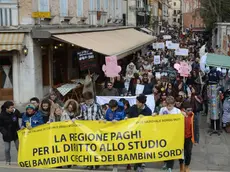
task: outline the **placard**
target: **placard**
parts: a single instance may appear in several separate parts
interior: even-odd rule
[[[163,42],[159,42],[157,43],[153,43],[152,45],[153,49],[164,49],[165,48],[165,44]]]
[[[84,51],[77,52],[78,61],[79,61],[80,70],[83,71],[90,69],[92,69],[96,68],[97,64],[96,66],[96,60],[94,54],[92,50],[82,50]]]
[[[120,70],[121,72],[121,67],[117,65],[117,57],[115,56],[107,56],[109,57],[105,57],[105,60],[106,64],[102,66],[102,69],[107,77],[114,77],[119,76]]]
[[[157,65],[161,63],[160,56],[154,56],[154,65]]]
[[[172,39],[171,35],[163,35],[163,39],[165,40],[169,40]]]
[[[144,87],[146,86],[139,84],[138,85],[137,83],[136,88],[135,94],[138,95],[142,94],[144,90]]]
[[[179,49],[179,44],[177,43],[172,43],[170,44],[169,44],[167,48],[170,49],[174,49],[175,50]]]
[[[188,49],[184,49],[178,48],[180,49],[176,49],[175,54],[175,55],[180,56],[188,56]]]
[[[170,46],[168,45],[173,43],[172,42],[172,41],[166,41],[166,47]]]

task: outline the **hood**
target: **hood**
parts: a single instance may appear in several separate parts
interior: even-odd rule
[[[79,109],[79,105],[77,101],[73,99],[69,99],[65,102],[64,106],[64,110],[68,110],[67,109],[68,104],[72,101],[75,103],[77,108],[76,109],[75,113],[77,113],[78,115]]]

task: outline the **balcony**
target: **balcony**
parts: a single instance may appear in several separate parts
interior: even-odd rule
[[[107,12],[101,11],[89,11],[89,25],[94,26],[106,26],[107,24]]]
[[[4,2],[6,3],[0,3],[0,27],[4,27],[17,26],[18,24],[18,7],[17,3],[10,3]]]

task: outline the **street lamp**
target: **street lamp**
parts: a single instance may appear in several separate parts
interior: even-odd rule
[[[28,55],[28,48],[24,45],[22,49],[23,54],[26,56]]]

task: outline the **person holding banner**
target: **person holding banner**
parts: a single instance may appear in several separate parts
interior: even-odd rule
[[[104,119],[103,114],[103,112],[101,106],[94,101],[94,96],[92,92],[90,91],[83,93],[83,97],[85,101],[85,102],[82,106],[81,110],[80,111],[80,115],[75,118],[72,119],[72,121],[74,121],[78,119],[89,120],[94,120],[92,121],[98,120],[100,121]],[[98,169],[99,169],[100,166],[87,166],[86,168],[89,170]]]
[[[160,110],[159,115],[177,114],[181,114],[181,111],[177,108],[175,106],[175,101],[174,97],[170,96],[166,98],[166,107],[162,107]],[[165,168],[169,171],[167,172],[172,172],[172,171],[174,164],[174,160],[168,160],[170,161],[165,161],[165,165],[163,167],[164,170]]]
[[[151,116],[152,114],[152,112],[150,108],[146,105],[147,98],[148,97],[143,94],[142,94],[136,97],[136,105],[134,105],[130,108],[128,118],[133,118],[145,116]],[[137,170],[137,172],[142,172],[143,170],[144,167],[145,169],[145,164],[144,164],[139,163],[134,165],[134,170]]]
[[[106,112],[105,118],[105,122],[107,121],[111,121],[115,123],[116,122],[124,119],[125,118],[125,114],[124,105],[121,101],[117,102],[116,100],[110,100],[109,103],[109,108]],[[113,168],[113,172],[117,172],[118,170],[117,165],[114,165]]]
[[[26,112],[23,114],[22,119],[22,123],[21,127],[22,129],[25,128],[30,129],[40,125],[44,124],[43,118],[40,112],[41,111],[36,111],[36,107],[32,104],[28,104],[26,107]]]
[[[5,150],[5,155],[6,165],[10,165],[11,161],[10,149],[11,147],[11,142],[14,141],[16,149],[18,150],[18,148],[19,144],[17,131],[20,130],[18,120],[20,116],[20,112],[16,109],[14,107],[14,103],[10,101],[6,101],[2,106],[1,108],[2,110],[0,116],[0,131],[3,137],[4,144]]]

